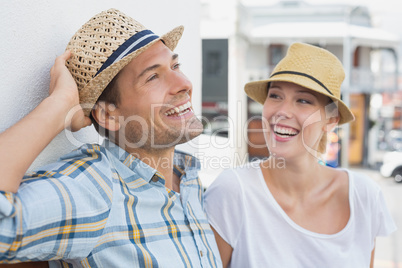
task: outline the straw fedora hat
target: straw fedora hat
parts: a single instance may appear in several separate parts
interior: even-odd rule
[[[293,43],[289,48],[286,55],[275,67],[269,79],[258,81],[250,82],[245,85],[245,91],[248,96],[259,103],[264,104],[267,95],[269,83],[275,81],[284,81],[294,83],[327,96],[332,99],[338,108],[340,118],[339,125],[349,122],[354,120],[354,115],[340,98],[341,86],[345,76],[343,66],[336,56],[324,49],[312,45],[301,43]]]
[[[98,14],[93,17],[80,28],[73,36],[68,44],[66,49],[72,52],[71,58],[67,61],[66,65],[76,82],[79,93],[80,103],[83,108],[85,115],[89,115],[98,98],[106,87],[118,73],[122,69],[133,59],[148,48],[161,39],[167,47],[173,51],[177,45],[182,35],[184,28],[183,26],[177,27],[160,37],[155,34],[140,23],[119,11],[115,9],[109,9]]]

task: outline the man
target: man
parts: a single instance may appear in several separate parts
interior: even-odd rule
[[[57,58],[51,72],[50,95],[30,114],[0,135],[0,263],[10,263],[35,260],[51,260],[49,267],[222,267],[213,234],[206,220],[202,206],[202,189],[197,174],[199,163],[191,156],[174,150],[175,145],[193,138],[201,133],[202,125],[193,112],[191,105],[192,85],[180,70],[177,54],[172,53],[184,29],[179,26],[160,38],[135,20],[113,8],[94,16],[72,38],[65,53]],[[33,174],[23,175],[37,155],[59,132],[66,128],[76,131],[91,124],[91,119],[99,133],[107,137],[103,145],[86,144],[52,164],[39,169]]]

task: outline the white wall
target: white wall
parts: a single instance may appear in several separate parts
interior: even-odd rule
[[[161,35],[179,25],[185,25],[184,34],[176,50],[179,54],[183,72],[194,82],[193,104],[197,114],[201,114],[201,42],[199,29],[200,13],[200,4],[198,0],[155,0],[151,1],[135,0],[67,0],[52,1],[48,0],[14,0],[12,1],[2,1],[0,12],[0,71],[0,133],[8,128],[36,107],[41,100],[47,96],[49,81],[49,71],[57,55],[62,54],[70,38],[81,26],[94,15],[109,8],[116,8],[137,20],[157,34]],[[32,166],[42,165],[52,160],[76,147],[71,141],[71,133],[63,132],[44,150]],[[73,137],[79,142],[99,142],[99,138],[94,128],[90,127],[75,133]]]

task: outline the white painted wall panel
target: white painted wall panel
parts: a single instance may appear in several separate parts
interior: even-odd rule
[[[184,34],[176,50],[179,54],[183,70],[193,83],[194,88],[193,103],[196,113],[201,114],[201,43],[199,26],[200,16],[200,4],[198,0],[155,0],[151,1],[127,0],[117,0],[113,1],[105,0],[61,0],[57,1],[43,0],[18,0],[8,1],[2,0],[0,12],[0,133],[8,128],[35,108],[48,93],[49,79],[49,71],[57,55],[62,54],[70,38],[81,26],[94,15],[109,8],[117,8],[160,35],[179,25],[185,25]],[[95,142],[100,140],[94,128],[90,127],[73,134],[75,142],[71,142],[66,132],[62,132],[42,153],[32,166],[36,166],[44,164],[52,160],[76,147],[74,143]]]

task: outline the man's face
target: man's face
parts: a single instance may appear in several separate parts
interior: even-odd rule
[[[130,62],[120,73],[116,83],[121,98],[114,113],[119,117],[120,128],[119,135],[119,146],[127,149],[140,147],[149,150],[155,150],[171,148],[178,144],[185,142],[199,135],[202,131],[202,124],[194,115],[191,102],[192,84],[181,71],[178,59],[178,55],[174,53],[161,42],[157,42]]]

